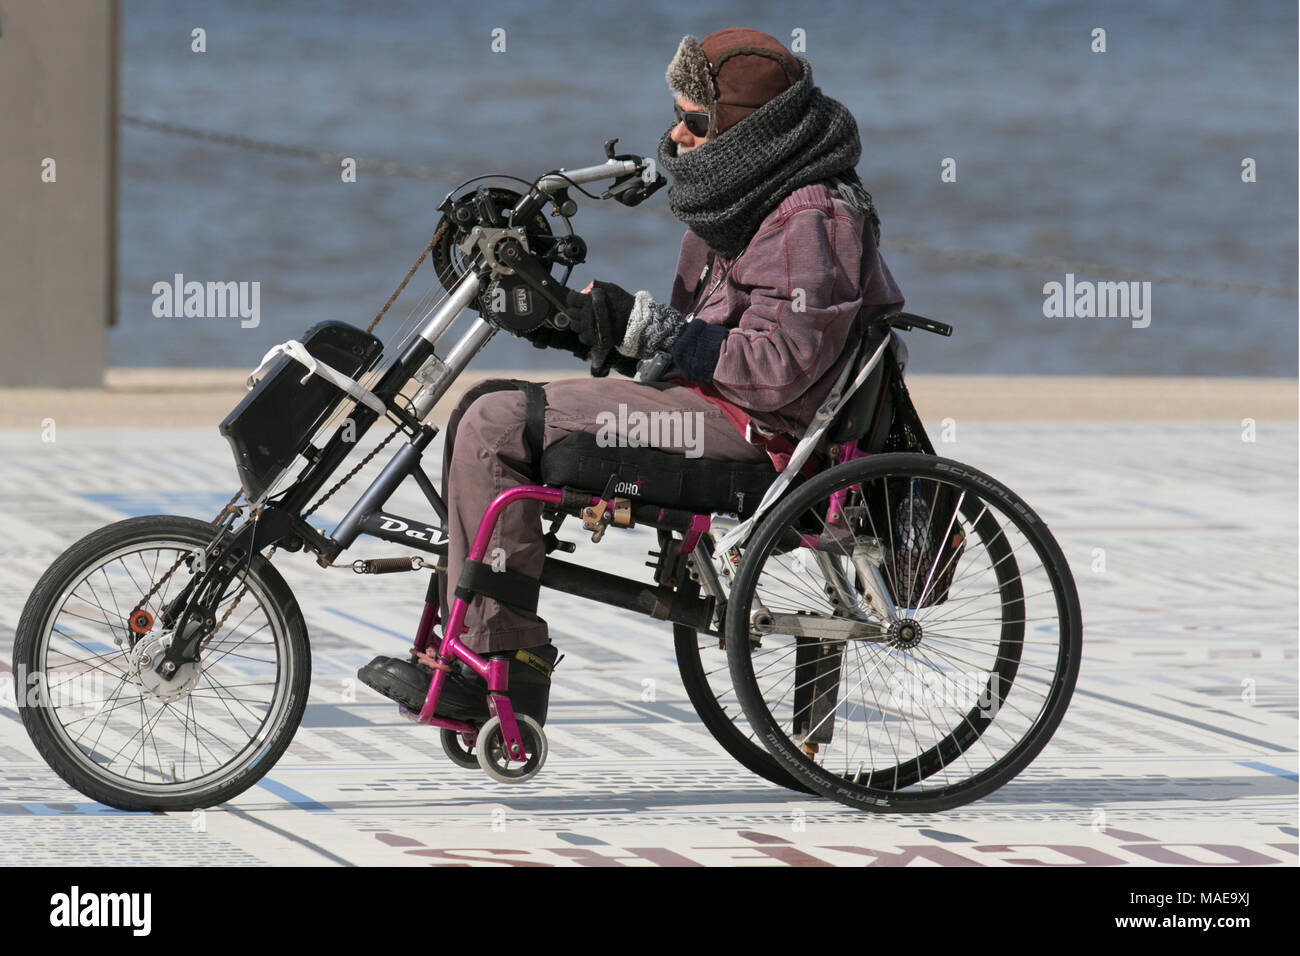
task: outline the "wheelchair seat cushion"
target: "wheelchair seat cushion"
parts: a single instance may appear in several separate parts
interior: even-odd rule
[[[610,477],[618,477],[614,494],[638,502],[702,513],[720,512],[733,513],[746,517],[752,513],[777,474],[770,462],[741,462],[689,457],[648,447],[603,447],[594,434],[574,432],[549,446],[541,456],[541,478],[546,485],[569,487],[598,494],[603,492]]]

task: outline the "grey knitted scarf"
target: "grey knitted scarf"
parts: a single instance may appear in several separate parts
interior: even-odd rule
[[[745,248],[764,218],[798,187],[838,176],[857,207],[869,213],[878,239],[879,223],[870,199],[853,170],[862,152],[857,125],[849,109],[813,86],[811,65],[803,59],[800,80],[714,139],[679,157],[668,129],[660,139],[657,162],[672,178],[668,199],[673,214],[691,228],[715,253],[731,259]]]

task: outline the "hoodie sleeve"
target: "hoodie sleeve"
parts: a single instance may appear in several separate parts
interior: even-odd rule
[[[716,349],[716,362],[710,384],[725,398],[743,408],[759,412],[781,409],[799,398],[835,364],[844,348],[863,303],[860,281],[863,251],[859,224],[838,209],[824,191],[807,186],[795,191],[778,208],[774,223],[766,223],[737,262],[734,283],[749,293],[749,303],[735,329],[701,328],[693,339],[680,344],[698,351]],[[712,356],[695,356],[695,362],[707,365]]]

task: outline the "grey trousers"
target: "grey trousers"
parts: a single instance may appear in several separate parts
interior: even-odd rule
[[[767,458],[763,448],[750,444],[714,405],[682,386],[638,383],[627,379],[566,380],[547,384],[543,448],[576,431],[625,438],[624,426],[634,441],[646,438],[634,429],[654,413],[690,414],[692,422],[649,432],[657,449],[713,459],[758,462]],[[452,456],[445,468],[445,488],[449,514],[448,591],[454,591],[470,546],[489,503],[504,489],[531,482],[524,430],[526,400],[523,393],[513,389],[466,397],[453,413],[451,421],[455,429]],[[463,641],[478,654],[537,646],[549,642],[547,623],[535,614],[479,596],[468,605]],[[540,576],[545,556],[540,502],[522,501],[507,506],[494,529],[484,561],[504,556],[505,568],[535,578]],[[600,546],[617,546],[617,531],[607,534]]]

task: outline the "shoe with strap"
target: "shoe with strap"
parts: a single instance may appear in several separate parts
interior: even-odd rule
[[[515,713],[527,714],[543,726],[547,716],[551,673],[557,663],[558,648],[549,643],[539,647],[492,652],[483,656],[489,659],[509,658],[507,693]],[[434,670],[413,657],[408,661],[379,655],[358,671],[358,678],[365,684],[388,698],[417,713],[424,707]],[[434,716],[448,719],[479,722],[489,719],[486,682],[461,660],[452,663],[439,695]]]

